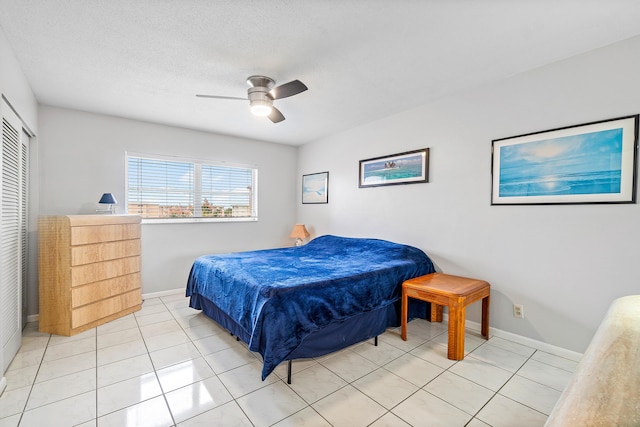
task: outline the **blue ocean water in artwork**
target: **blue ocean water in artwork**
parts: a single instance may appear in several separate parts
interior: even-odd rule
[[[621,193],[622,129],[609,130],[500,147],[499,197],[600,194]]]
[[[422,155],[417,155],[404,158],[395,162],[384,161],[367,164],[364,168],[364,183],[380,183],[392,181],[400,179],[414,178],[421,177],[423,172],[422,159]]]

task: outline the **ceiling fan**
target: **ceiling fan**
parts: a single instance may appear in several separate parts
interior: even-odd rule
[[[235,97],[197,94],[196,97],[238,100],[249,100],[251,112],[255,115],[268,117],[274,124],[285,120],[284,116],[278,109],[273,106],[273,100],[280,99],[296,95],[307,90],[307,86],[299,80],[294,80],[276,87],[274,80],[265,76],[255,75],[247,78],[247,82],[250,86],[248,90],[248,96],[243,98],[239,97]]]

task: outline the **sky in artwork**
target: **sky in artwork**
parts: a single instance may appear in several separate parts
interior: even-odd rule
[[[580,173],[619,170],[621,166],[622,152],[622,128],[609,130],[512,145],[502,147],[500,153],[501,175],[503,170],[507,175],[519,175],[523,174],[540,175],[551,173]]]

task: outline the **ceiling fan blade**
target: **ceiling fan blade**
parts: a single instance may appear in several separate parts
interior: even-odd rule
[[[268,117],[273,123],[278,123],[284,120],[286,120],[285,119],[284,115],[276,108],[272,106],[272,110]]]
[[[247,98],[234,97],[222,96],[212,95],[196,94],[196,97],[209,98],[223,99],[234,100],[243,100],[245,101],[249,99]]]
[[[269,93],[272,99],[280,99],[292,96],[298,94],[307,90],[307,86],[299,80],[295,80],[276,87],[272,89]]]

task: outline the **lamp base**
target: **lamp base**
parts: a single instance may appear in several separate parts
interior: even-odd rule
[[[296,238],[296,244],[295,242],[296,247],[302,246],[303,244],[303,243],[302,239],[298,238]]]
[[[101,214],[114,214],[116,213],[114,205],[108,204],[110,205],[106,205],[106,208],[98,209],[96,209],[96,213]],[[102,203],[101,206],[103,205]]]

